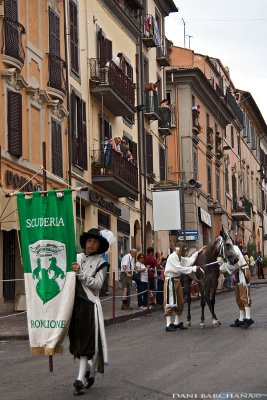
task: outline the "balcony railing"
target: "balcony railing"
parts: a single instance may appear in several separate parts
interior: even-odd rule
[[[160,118],[160,119],[158,123],[158,128],[159,132],[163,135],[169,135],[173,132],[171,132],[171,128],[172,116],[171,109],[163,107],[158,107],[158,114]]]
[[[148,119],[153,120],[158,120],[160,119],[159,112],[159,108],[158,95],[155,93],[151,91],[150,92],[146,92],[144,93],[145,97],[145,104],[146,108],[144,112],[144,114]]]
[[[115,115],[131,115],[134,111],[135,98],[134,85],[133,81],[125,74],[123,70],[112,61],[108,61],[101,59],[90,59],[90,91],[101,101],[104,93],[104,105],[108,107]]]
[[[233,205],[232,215],[233,219],[240,221],[250,221],[251,219],[252,203],[248,200],[245,198],[243,198],[239,205],[236,201]]]
[[[139,15],[138,10],[142,9],[142,5],[140,1],[138,0],[115,0],[116,2],[124,12],[126,14],[127,14],[130,19],[136,23],[138,23]]]
[[[227,103],[230,107],[234,113],[236,117],[243,126],[243,113],[236,101],[234,97],[232,95],[229,88],[227,88],[226,93],[226,101]]]
[[[138,194],[138,169],[136,165],[121,156],[121,154],[107,147],[105,151],[96,151],[93,153],[92,172],[92,179],[94,184],[101,186],[113,194],[118,197],[131,197],[136,199]]]
[[[207,145],[208,147],[213,148],[214,142],[214,133],[212,128],[211,127],[207,127]]]
[[[155,19],[152,15],[148,14],[145,16],[144,23],[143,40],[144,44],[148,47],[155,47],[160,46],[161,41],[161,37],[160,37],[157,23]]]
[[[66,88],[65,67],[65,61],[63,60],[59,57],[53,54],[49,54],[48,57],[49,79],[48,86],[52,88],[56,89],[64,93],[66,93]]]
[[[170,59],[169,61],[170,55],[170,51],[172,43],[164,36],[161,36],[160,40],[160,44],[157,48],[156,51],[156,57],[157,61],[160,66],[170,66]]]
[[[19,61],[24,64],[25,57],[25,53],[22,44],[22,34],[26,34],[24,26],[17,21],[4,16],[3,22],[4,38],[3,50],[3,54],[11,57]]]

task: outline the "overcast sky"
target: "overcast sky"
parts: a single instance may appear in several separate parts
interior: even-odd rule
[[[223,65],[230,68],[230,76],[236,88],[250,92],[258,106],[267,124],[267,44],[267,0],[185,0],[173,0],[180,12],[172,14],[166,18],[166,37],[173,41],[174,45],[184,47],[184,24],[182,18],[185,23],[185,47],[190,48],[196,52],[220,59]]]

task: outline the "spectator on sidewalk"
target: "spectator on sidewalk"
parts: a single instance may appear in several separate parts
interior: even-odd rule
[[[256,273],[255,269],[256,265],[253,255],[252,254],[249,258],[249,264],[248,264],[250,268],[251,273],[255,274]]]
[[[257,255],[256,261],[257,265],[258,280],[259,279],[265,279],[264,275],[264,271],[263,266],[264,268],[263,262],[262,255],[261,257],[261,252],[259,251]]]
[[[156,279],[157,279],[157,272],[156,266],[157,262],[155,257],[154,254],[154,248],[152,247],[148,247],[147,249],[147,253],[145,257],[144,263],[145,265],[148,269],[148,284],[150,293],[149,294],[149,304],[155,304],[155,297],[153,292],[157,290],[156,283],[157,285],[157,280],[154,279],[156,276]]]
[[[122,285],[123,293],[122,307],[120,308],[123,310],[131,310],[134,309],[130,307],[131,298],[130,296],[132,284],[132,275],[135,268],[135,259],[137,251],[136,249],[131,249],[129,253],[125,255],[122,259],[121,266],[120,280]]]
[[[148,304],[147,303],[147,298],[148,278],[148,273],[147,269],[148,269],[144,264],[145,255],[141,252],[137,257],[137,261],[135,267],[136,272],[141,274],[140,275],[140,281],[137,285],[138,297],[138,307],[142,309],[146,309]]]
[[[164,278],[164,270],[162,266],[163,260],[163,252],[159,251],[157,251],[155,255],[156,260],[157,280],[157,285],[156,300],[156,304],[159,305],[163,305],[163,298]]]

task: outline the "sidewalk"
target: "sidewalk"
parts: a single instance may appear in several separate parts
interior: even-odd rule
[[[118,323],[156,311],[164,310],[162,306],[152,306],[152,309],[148,310],[139,310],[137,304],[137,298],[135,288],[132,288],[131,293],[131,306],[134,310],[121,310],[122,298],[121,299],[122,292],[121,288],[116,285],[115,296],[115,312],[113,312],[113,307],[112,286],[110,289],[111,294],[109,296],[101,297],[101,301],[105,320],[105,325],[109,325],[113,323]],[[6,315],[0,315],[0,340],[16,340],[21,339],[28,340],[27,319],[26,312],[16,312]],[[251,285],[267,284],[267,279],[258,279],[257,275],[251,276]],[[218,294],[227,292],[232,290],[226,289],[216,293]],[[192,299],[192,301],[198,301],[198,299]]]

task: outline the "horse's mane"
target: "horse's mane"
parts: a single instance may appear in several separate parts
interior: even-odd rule
[[[201,252],[198,256],[195,262],[195,266],[196,265],[202,266],[210,262],[212,262],[216,261],[219,254],[218,241],[221,241],[221,237],[219,236],[218,236],[209,243]]]

